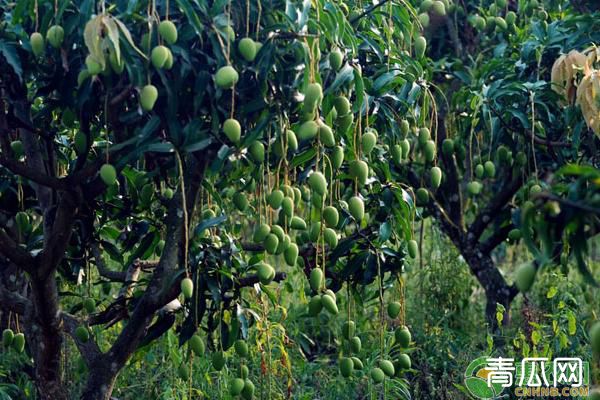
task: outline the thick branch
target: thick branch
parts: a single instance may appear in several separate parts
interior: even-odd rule
[[[468,231],[470,236],[472,235],[473,240],[478,240],[488,225],[492,220],[508,203],[513,196],[521,187],[523,183],[523,176],[519,173],[513,180],[506,184],[497,192],[498,194],[490,201],[485,209],[481,211],[469,228]]]
[[[40,171],[30,167],[23,163],[6,157],[0,154],[0,164],[16,175],[23,177],[37,184],[58,190],[70,190],[74,188],[64,179],[52,177]]]
[[[0,308],[19,314],[23,315],[26,311],[31,305],[31,302],[26,298],[15,292],[9,291],[0,281]]]
[[[95,341],[93,337],[92,337],[85,343],[80,340],[75,334],[76,327],[84,325],[74,316],[65,312],[61,312],[62,323],[64,331],[70,335],[75,343],[79,351],[87,366],[89,367],[95,359],[102,354],[100,349]]]
[[[20,268],[31,273],[35,264],[35,259],[29,252],[22,248],[0,227],[0,253],[10,260]]]
[[[510,231],[515,228],[513,224],[509,224],[504,226],[499,229],[494,231],[487,239],[479,244],[478,248],[483,254],[488,255],[499,245],[506,240]]]

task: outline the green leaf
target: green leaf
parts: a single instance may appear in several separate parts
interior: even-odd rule
[[[0,53],[5,59],[8,65],[10,65],[13,70],[18,77],[21,82],[22,80],[22,74],[23,72],[20,60],[17,54],[17,50],[15,46],[4,41],[0,41]]]

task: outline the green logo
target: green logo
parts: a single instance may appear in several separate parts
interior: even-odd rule
[[[465,372],[465,385],[470,393],[476,398],[484,400],[489,400],[498,399],[504,390],[501,384],[495,383],[488,384],[488,374],[492,371],[486,368],[488,357],[484,356],[471,361]]]

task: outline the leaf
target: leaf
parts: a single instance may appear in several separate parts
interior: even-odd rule
[[[100,33],[102,20],[101,21],[102,16],[99,15],[87,22],[84,29],[84,41],[92,58],[97,62],[104,68],[105,66],[105,58],[101,46],[101,37]]]
[[[199,17],[193,9],[192,4],[187,0],[177,0],[177,2],[182,9],[187,18],[197,34],[197,35],[201,36],[205,30],[201,22]]]
[[[576,321],[576,317],[572,310],[569,310],[567,313],[568,327],[568,331],[571,336],[575,336],[577,329]]]
[[[117,25],[112,17],[108,16],[104,16],[102,20],[105,28],[108,33],[108,37],[112,45],[114,50],[117,63],[121,63],[121,57],[119,41],[119,30]]]
[[[382,242],[383,242],[387,241],[390,237],[392,232],[391,225],[388,221],[386,221],[380,226],[379,233],[380,238]]]
[[[212,142],[212,138],[209,137],[199,141],[195,143],[193,143],[184,147],[184,151],[188,153],[191,153],[202,150],[208,147]]]
[[[123,35],[132,48],[142,57],[146,60],[148,59],[144,53],[136,46],[130,33],[126,25],[119,20],[115,18],[114,21],[117,24]]]
[[[22,80],[22,72],[23,72],[20,60],[17,54],[17,50],[15,46],[11,44],[7,43],[3,41],[0,41],[0,52],[5,59],[8,65],[10,65],[13,70],[18,77],[21,82]]]
[[[550,299],[554,297],[558,292],[557,288],[553,286],[548,290],[548,291],[546,295],[547,298]]]
[[[222,214],[218,216],[213,218],[203,220],[195,229],[194,231],[195,235],[199,235],[202,231],[211,227],[216,226],[224,222],[227,218],[225,214]]]

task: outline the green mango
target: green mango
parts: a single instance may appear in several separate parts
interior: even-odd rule
[[[240,378],[233,378],[230,382],[229,387],[229,391],[232,396],[236,396],[241,394],[243,389],[245,385],[245,383],[244,379]]]
[[[527,262],[520,265],[516,270],[515,283],[517,287],[520,291],[524,293],[529,291],[532,286],[534,282],[537,270],[535,266],[532,262]]]
[[[158,31],[159,35],[170,45],[174,44],[177,40],[178,36],[177,28],[173,22],[169,20],[164,20],[159,23]]]
[[[202,339],[199,335],[194,334],[190,339],[189,342],[189,346],[192,350],[197,356],[203,356],[205,351],[205,347],[204,343]]]
[[[284,254],[284,258],[287,264],[291,266],[295,266],[298,257],[299,251],[298,246],[294,243],[290,243],[290,245],[285,249]]]
[[[395,370],[394,366],[392,362],[388,360],[380,360],[379,362],[379,366],[384,373],[386,375],[389,377],[393,377],[395,374]]]
[[[469,195],[474,196],[478,195],[480,192],[482,188],[482,186],[480,182],[476,181],[472,181],[468,183],[467,184],[467,191]]]
[[[441,16],[445,16],[446,14],[446,8],[443,2],[438,0],[433,2],[432,6],[431,11],[434,15]]]
[[[243,58],[247,61],[250,62],[254,61],[257,53],[257,48],[254,40],[248,37],[244,37],[246,38],[241,39],[238,45],[238,49]]]
[[[90,314],[96,311],[96,302],[91,298],[85,298],[83,302],[83,307],[88,314]]]
[[[385,375],[382,369],[376,367],[371,370],[371,376],[372,380],[376,383],[381,383],[385,379]]]
[[[408,253],[411,258],[416,258],[418,254],[418,245],[416,241],[417,240],[412,239],[408,241],[408,246],[407,244],[408,249]]]
[[[87,328],[83,326],[78,326],[75,331],[75,335],[78,340],[83,343],[86,343],[89,339],[90,337],[89,332]]]
[[[347,321],[346,320],[342,326],[342,331],[343,337],[347,339],[348,340],[352,339],[354,337],[355,333],[356,326],[354,321],[350,320]]]
[[[243,379],[247,379],[249,375],[249,370],[248,366],[242,364],[239,368],[239,376]]]
[[[476,178],[480,179],[483,178],[485,172],[484,167],[482,164],[477,164],[474,170]]]
[[[387,309],[388,316],[392,319],[393,319],[397,318],[400,313],[401,309],[401,305],[399,302],[395,301],[388,304]]]
[[[35,57],[39,57],[43,55],[45,51],[45,41],[43,36],[38,32],[35,32],[30,35],[30,45],[33,53]]]
[[[342,357],[339,362],[339,366],[340,372],[343,377],[350,377],[352,373],[354,368],[354,364],[352,360],[351,359],[347,357]]]
[[[279,241],[283,241],[285,236],[285,232],[281,226],[277,225],[272,225],[271,228],[271,233],[275,234],[279,240]]]
[[[314,139],[319,131],[319,125],[314,120],[310,120],[303,123],[298,129],[298,138],[302,141],[306,141]]]
[[[508,234],[508,239],[513,242],[520,240],[522,236],[521,230],[519,228],[515,228],[511,230],[510,230]]]
[[[4,347],[7,348],[12,344],[15,335],[14,334],[13,330],[9,328],[3,330],[2,341]]]
[[[366,155],[370,154],[374,148],[377,142],[377,136],[374,130],[370,129],[365,132],[362,136],[361,142],[363,153]]]
[[[307,86],[305,93],[304,102],[305,109],[313,110],[319,106],[321,102],[323,97],[323,93],[321,85],[318,83],[312,83]]]
[[[411,340],[411,334],[409,330],[406,326],[404,326],[396,329],[394,333],[396,342],[401,346],[399,347],[405,348],[409,347]]]
[[[309,280],[310,286],[313,291],[318,292],[321,287],[323,283],[324,277],[323,270],[319,268],[315,268],[311,271]]]
[[[446,138],[442,143],[442,153],[449,156],[450,155],[454,152],[454,142],[452,139]]]
[[[334,147],[332,151],[331,156],[332,167],[335,169],[339,169],[343,163],[344,157],[344,151],[343,147],[338,145]]]
[[[275,254],[276,251],[279,244],[279,239],[275,234],[271,233],[270,232],[265,239],[263,244],[266,251],[270,254]]]
[[[254,396],[255,390],[255,386],[251,380],[247,379],[245,379],[244,383],[244,387],[242,391],[242,397],[247,400],[251,400]]]
[[[239,76],[237,72],[233,67],[228,65],[223,67],[219,68],[215,75],[215,82],[218,87],[222,89],[230,89],[239,81]]]
[[[239,339],[235,341],[234,346],[236,353],[241,357],[247,357],[249,352],[248,346],[246,342],[241,339]]]
[[[284,216],[290,219],[292,218],[294,211],[294,203],[293,199],[289,197],[285,197],[282,201],[281,208]]]
[[[278,209],[281,205],[283,201],[284,197],[284,192],[278,189],[274,189],[271,193],[267,198],[267,201],[269,204],[273,209]]]
[[[310,300],[308,305],[309,311],[309,315],[314,316],[318,315],[321,311],[323,307],[322,304],[321,296],[319,295],[314,295]]]
[[[420,6],[419,7],[419,11],[423,13],[425,13],[429,12],[433,5],[433,0],[423,0]]]
[[[90,75],[97,75],[102,72],[103,72],[104,68],[102,65],[102,63],[97,60],[92,56],[88,55],[85,60],[86,67]]]
[[[257,274],[261,283],[264,285],[268,285],[273,279],[276,273],[273,267],[267,263],[261,262],[258,267],[257,270]]]
[[[402,161],[402,147],[398,144],[394,144],[390,149],[390,153],[392,159],[396,165],[400,165]]]
[[[256,243],[262,243],[270,232],[271,232],[271,228],[269,225],[262,223],[264,224],[259,225],[256,229],[253,236],[253,241]]]
[[[189,368],[185,362],[181,363],[183,364],[180,364],[177,370],[178,375],[180,379],[186,381],[188,380],[190,375],[190,371]]]
[[[323,219],[327,227],[336,228],[339,222],[339,215],[338,211],[335,207],[331,206],[328,206],[323,209]]]
[[[329,312],[334,315],[337,315],[339,311],[336,302],[334,298],[328,294],[323,294],[321,297],[321,301],[324,308]]]
[[[321,172],[315,171],[308,177],[308,183],[312,190],[316,193],[322,196],[326,194],[327,190],[327,182],[324,176]]]
[[[350,339],[350,346],[353,353],[360,353],[362,347],[362,343],[360,338],[357,336],[355,336]]]
[[[64,29],[59,25],[52,25],[48,30],[46,34],[46,38],[52,47],[53,46],[54,48],[58,48],[62,45],[64,38]]]
[[[217,351],[212,354],[211,361],[212,365],[215,370],[220,371],[222,370],[225,364],[225,357],[223,352],[221,351]]]
[[[232,118],[228,118],[230,119],[225,120],[223,124],[222,129],[225,134],[230,141],[234,143],[239,143],[241,136],[241,126],[237,120]]]
[[[330,54],[329,55],[329,61],[331,66],[334,71],[338,71],[341,67],[343,63],[343,54],[341,50],[337,48],[333,50],[332,50]]]
[[[425,205],[429,203],[429,193],[426,188],[418,188],[416,192],[416,201],[418,205]]]
[[[430,18],[429,14],[425,13],[422,13],[418,15],[418,20],[421,26],[425,29],[426,29],[429,27],[430,23]]]
[[[335,231],[331,228],[325,228],[323,231],[324,239],[326,244],[327,243],[328,244],[330,249],[335,249],[333,248],[337,247],[338,241],[337,235]]]
[[[427,162],[431,162],[435,159],[436,155],[436,146],[434,141],[430,140],[427,140],[423,146],[423,151],[425,158]]]
[[[332,129],[324,123],[320,123],[319,126],[319,132],[318,130],[320,142],[321,141],[326,147],[331,147],[335,146],[335,138]]]
[[[250,144],[248,151],[253,160],[257,163],[261,164],[264,162],[265,156],[265,149],[263,143],[257,140]]]
[[[348,209],[351,216],[359,223],[361,222],[364,216],[364,204],[363,200],[359,197],[357,196],[353,196],[348,202]]]
[[[295,217],[292,217],[290,225],[291,228],[297,230],[306,230],[307,226],[305,221],[301,218],[297,216],[293,216]]]
[[[433,167],[432,167],[430,171],[430,175],[431,185],[433,189],[436,189],[440,187],[442,178],[442,171],[440,167],[435,166]]]
[[[111,186],[115,184],[117,179],[117,173],[115,168],[110,164],[105,164],[101,167],[100,172],[100,176],[102,180],[107,186]]]
[[[354,115],[351,113],[344,115],[337,118],[337,120],[336,120],[339,125],[339,133],[343,134],[347,131],[354,121]]]
[[[409,156],[410,150],[410,143],[408,139],[404,139],[400,142],[400,146],[402,150],[402,158],[405,159]]]
[[[351,357],[352,360],[354,365],[354,369],[357,370],[361,370],[365,367],[364,366],[361,360],[357,357]]]
[[[398,358],[398,365],[399,365],[401,369],[406,370],[411,368],[411,361],[410,357],[406,354],[400,354]]]
[[[145,111],[151,111],[153,108],[158,97],[158,92],[156,87],[150,84],[148,84],[141,89],[140,96],[140,102],[141,108]]]
[[[333,101],[333,105],[338,115],[338,117],[342,117],[350,113],[351,105],[350,101],[347,98],[343,96],[337,96]]]
[[[151,52],[151,62],[155,68],[160,69],[164,66],[168,58],[169,49],[164,46],[160,45],[154,47]]]
[[[186,299],[190,299],[192,298],[194,285],[192,280],[188,277],[187,277],[182,280],[180,284],[181,292]]]
[[[351,176],[356,179],[360,186],[365,185],[368,178],[369,170],[368,164],[362,160],[353,160],[349,166],[349,171]]]
[[[422,36],[418,36],[415,40],[414,42],[415,54],[418,59],[420,59],[424,57],[426,50],[427,46],[427,42],[425,38]]]

